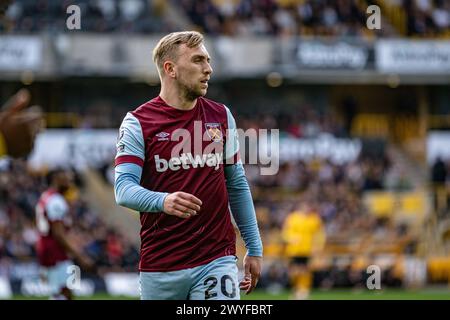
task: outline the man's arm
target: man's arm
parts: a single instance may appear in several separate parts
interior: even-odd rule
[[[115,183],[114,188],[116,201],[119,205],[141,212],[159,212],[163,211],[164,205],[164,200],[169,193],[156,192],[145,189],[139,184],[142,172],[142,168],[134,163],[123,163],[115,167]]]
[[[255,211],[251,194],[245,175],[243,166],[239,163],[234,165],[226,166],[225,171],[226,182],[229,198],[230,207],[232,214],[247,248],[247,252],[243,262],[245,276],[244,280],[240,283],[240,288],[248,294],[254,289],[259,279],[261,273],[263,249],[262,243],[258,228]]]
[[[229,196],[229,201],[232,214],[241,234],[246,246],[248,255],[262,257],[263,253],[262,241],[259,233],[253,201],[248,183],[246,178],[244,169],[242,164],[240,163],[224,167],[225,171],[226,183]]]
[[[51,233],[54,238],[62,248],[78,262],[83,269],[87,270],[91,270],[94,268],[94,264],[90,258],[86,256],[82,253],[78,251],[76,247],[71,244],[68,240],[65,227],[63,221],[69,209],[65,201],[62,196],[58,194],[59,195],[53,195],[49,200],[46,206],[47,216],[49,221],[51,225]]]
[[[143,164],[145,157],[145,148],[143,138],[142,129],[139,122],[132,114],[128,113],[121,125],[117,147],[114,190],[117,204],[141,212],[163,212],[183,218],[188,218],[194,216],[200,209],[201,201],[192,195],[182,192],[177,192],[170,194],[162,192],[157,192],[146,189],[140,185]]]
[[[75,259],[82,269],[90,271],[94,269],[94,262],[90,258],[83,254],[79,252],[70,243],[67,239],[66,232],[64,225],[62,221],[55,221],[51,222],[52,234],[54,238],[64,249],[70,255]]]
[[[188,218],[196,215],[199,210],[202,203],[199,199],[192,195],[184,192],[167,193],[151,191],[142,187],[139,183],[142,170],[139,166],[129,163],[117,165],[115,171],[115,183],[114,190],[117,204],[141,212],[164,212],[170,215],[174,215],[180,218]]]
[[[261,238],[259,233],[256,215],[250,190],[242,163],[239,159],[239,146],[235,120],[228,108],[226,108],[228,125],[227,140],[225,148],[225,157],[226,161],[225,172],[226,184],[229,197],[230,209],[236,223],[247,248],[247,253],[243,262],[245,274],[245,279],[240,283],[240,288],[246,291],[247,294],[251,292],[256,285],[261,273],[262,264],[263,248]]]

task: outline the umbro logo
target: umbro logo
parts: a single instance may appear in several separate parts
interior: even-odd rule
[[[156,137],[158,137],[157,141],[167,141],[170,139],[168,138],[170,134],[166,132],[161,132],[157,134],[156,133]]]

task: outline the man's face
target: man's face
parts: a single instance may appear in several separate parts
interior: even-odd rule
[[[207,92],[208,84],[212,71],[213,71],[210,64],[210,57],[204,45],[203,44],[194,48],[190,48],[183,44],[178,49],[178,58],[174,63],[174,68],[177,82],[184,90],[187,97],[193,100],[201,96],[205,96]]]
[[[69,189],[73,183],[74,179],[72,172],[68,171],[62,171],[55,177],[58,190],[63,193]]]

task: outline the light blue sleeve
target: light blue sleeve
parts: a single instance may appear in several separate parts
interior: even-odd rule
[[[46,210],[47,216],[50,221],[63,220],[64,218],[67,214],[69,210],[67,203],[64,199],[62,195],[58,194],[53,194],[49,199],[46,205]]]
[[[114,187],[115,197],[117,204],[135,210],[142,212],[158,212],[163,211],[164,200],[168,193],[157,192],[145,189],[140,184],[142,172],[142,167],[135,163],[131,162],[122,163],[115,166],[115,182]],[[123,157],[132,157],[143,162],[145,158],[145,149],[142,131],[139,121],[129,112],[124,119],[119,130],[119,135],[117,143],[117,148],[116,161]]]
[[[225,166],[225,174],[227,190],[229,195],[229,201],[231,212],[237,225],[245,244],[248,256],[258,256],[262,257],[263,253],[263,247],[258,227],[255,210],[251,193],[242,163],[239,161],[238,163],[231,165]],[[229,158],[239,151],[239,146],[237,142],[237,134],[235,121],[229,109],[227,107],[228,127],[236,132],[236,137],[232,137],[234,143],[227,150],[227,146],[224,147]],[[227,143],[231,140],[228,138]]]
[[[133,156],[143,160],[145,159],[145,146],[144,142],[142,129],[139,120],[132,115],[131,113],[127,113],[120,127],[119,131],[119,135],[116,146],[117,150],[116,156],[116,160],[121,157],[126,156]]]
[[[235,119],[232,114],[228,107],[225,106],[227,114],[228,129],[227,130],[227,137],[224,154],[224,158],[227,164],[233,164],[236,159],[235,155],[239,152],[239,142]],[[240,160],[237,162],[240,163]],[[232,161],[234,162],[227,162]]]
[[[141,212],[159,212],[163,211],[164,198],[169,194],[167,193],[151,191],[144,188],[140,185],[140,181],[142,172],[142,168],[134,163],[123,163],[115,167],[115,184],[114,188],[116,201],[119,205]]]

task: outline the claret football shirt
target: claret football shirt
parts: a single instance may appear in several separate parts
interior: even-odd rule
[[[117,146],[116,165],[131,163],[142,167],[141,186],[151,191],[171,193],[181,191],[192,194],[203,202],[197,216],[185,219],[159,212],[140,212],[141,230],[141,256],[139,269],[144,272],[171,271],[189,268],[205,264],[217,258],[228,255],[235,255],[235,232],[231,220],[224,170],[225,165],[237,162],[239,153],[234,119],[226,106],[202,97],[198,98],[195,107],[190,110],[179,110],[168,105],[158,96],[126,115],[120,128]]]

